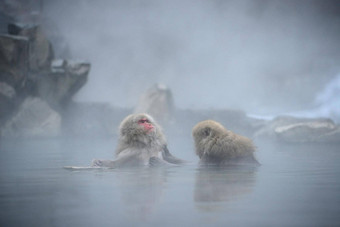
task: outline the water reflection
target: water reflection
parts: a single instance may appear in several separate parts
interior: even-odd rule
[[[339,145],[290,145],[255,141],[259,149],[257,156],[262,165],[258,168],[238,168],[234,167],[222,168],[211,166],[198,166],[197,161],[182,167],[97,170],[89,171],[68,171],[61,167],[65,165],[88,165],[90,160],[97,157],[112,158],[112,148],[115,144],[111,140],[33,141],[1,141],[0,146],[0,213],[0,226],[213,226],[253,226],[259,223],[263,226],[339,226],[340,199],[339,195],[340,187],[340,158]],[[173,150],[183,154],[192,154],[191,161],[195,158],[192,150],[182,148],[192,146],[189,142],[177,143],[171,142]]]
[[[215,166],[202,166],[197,170],[196,177],[195,187],[194,192],[194,199],[197,208],[203,211],[209,212],[217,210],[221,208],[222,202],[226,202],[238,199],[248,194],[252,193],[254,187],[256,182],[256,167],[240,166],[221,167]]]
[[[166,169],[158,168],[149,168],[140,168],[136,169],[132,168],[126,169],[119,171],[117,178],[120,190],[122,201],[125,206],[125,212],[129,213],[133,218],[137,219],[146,220],[156,209],[162,195],[167,175]]]

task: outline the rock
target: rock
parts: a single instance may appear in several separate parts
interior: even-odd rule
[[[136,113],[147,113],[154,117],[155,119],[163,124],[167,123],[173,119],[174,105],[173,97],[171,92],[169,88],[164,85],[160,84],[156,84],[146,91],[141,97],[137,106],[134,111]]]
[[[336,128],[335,124],[331,122],[321,121],[313,121],[309,122],[302,122],[279,127],[275,128],[275,132],[278,138],[283,141],[288,142],[317,142],[321,135],[324,135],[332,131]]]
[[[338,126],[334,129],[336,130],[331,131],[319,136],[319,139],[318,137],[317,142],[332,143],[340,143],[340,127]]]
[[[90,70],[90,63],[85,62],[69,61],[66,68],[67,68],[67,72],[70,78],[69,82],[69,88],[67,93],[66,98],[71,99],[72,96],[86,83],[88,78],[88,74]]]
[[[28,69],[28,40],[26,37],[9,35],[0,35],[0,81],[5,82],[9,85],[16,89],[18,88],[22,88],[25,81]]]
[[[16,92],[15,91],[12,87],[5,83],[0,82],[0,95],[7,98],[8,99],[12,99],[16,96]]]
[[[44,98],[51,106],[57,109],[66,105],[71,99],[76,92],[85,84],[87,80],[90,67],[90,63],[80,62],[68,62],[65,60],[56,60],[52,62],[51,69],[51,73],[39,78],[37,82],[37,88],[39,96]]]
[[[8,29],[8,25],[9,23],[13,23],[15,19],[12,16],[8,15],[8,14],[5,10],[1,10],[2,7],[0,5],[0,34],[4,34],[7,33]]]
[[[254,136],[257,138],[272,138],[276,136],[275,132],[275,128],[282,126],[288,125],[292,123],[296,123],[300,121],[299,120],[293,117],[285,116],[280,116],[270,121],[267,121],[267,123],[264,123],[263,127],[262,127],[257,131],[256,131]]]
[[[52,59],[51,66],[51,72],[54,73],[65,73],[66,71],[66,67],[67,63],[66,60],[62,59],[54,59],[53,61]]]
[[[52,46],[49,41],[46,37],[40,26],[36,25],[9,24],[9,33],[11,34],[23,36],[28,38],[29,42],[29,69],[36,72],[39,71],[45,71],[50,69],[51,62],[54,56]]]
[[[57,112],[62,113],[70,102],[73,96],[86,83],[90,69],[90,64],[86,62],[67,61],[63,59],[53,59],[54,57],[52,46],[39,25],[32,25],[13,23],[8,25],[8,31],[11,35],[0,35],[0,120],[1,134],[5,136],[21,136],[25,137],[48,136],[52,136],[59,135],[61,119]],[[32,96],[41,98],[27,98]]]
[[[340,142],[338,127],[331,119],[323,118],[317,118],[313,119],[307,118],[283,117],[278,117],[271,121],[263,128],[256,132],[255,137],[260,138],[267,138],[284,142],[296,143],[319,142]]]
[[[15,103],[16,93],[13,87],[12,87],[5,83],[0,82],[0,128],[7,119],[13,112],[15,108]]]
[[[27,25],[20,23],[9,23],[7,26],[8,35],[9,34],[18,36],[22,30],[24,30]]]
[[[54,137],[59,135],[61,126],[61,118],[59,114],[49,107],[49,106],[46,102],[39,98],[27,97],[21,105],[18,112],[13,118],[9,120],[1,131],[1,135],[5,137],[26,137],[30,138],[39,137]]]

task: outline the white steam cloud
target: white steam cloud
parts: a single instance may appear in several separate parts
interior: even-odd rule
[[[140,94],[155,83],[159,82],[167,84],[173,92],[175,104],[182,108],[237,108],[254,113],[269,113],[298,110],[311,107],[316,93],[333,77],[340,71],[338,60],[340,56],[340,17],[336,11],[337,7],[316,1],[218,1],[191,0],[179,1],[139,1],[79,0],[71,1],[45,1],[44,14],[56,25],[68,44],[73,58],[85,59],[93,63],[88,83],[76,96],[75,100],[109,102],[116,106],[131,107],[137,103]]]

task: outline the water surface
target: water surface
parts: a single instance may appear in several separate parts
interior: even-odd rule
[[[184,226],[340,226],[340,150],[338,145],[289,145],[255,141],[258,148],[257,156],[262,165],[258,168],[202,168],[197,165],[199,159],[195,158],[191,138],[169,138],[169,147],[176,156],[190,160],[190,164],[182,167],[75,171],[66,170],[61,167],[68,165],[86,166],[95,158],[109,158],[113,157],[116,138],[108,139],[12,140],[2,140],[0,146],[0,226]]]

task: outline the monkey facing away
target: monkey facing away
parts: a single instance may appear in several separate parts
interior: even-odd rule
[[[220,123],[212,120],[207,120],[198,123],[193,127],[192,133],[194,140],[196,153],[199,157],[201,163],[206,164],[243,164],[247,163],[252,164],[259,165],[258,161],[255,159],[254,155],[255,147],[250,139],[232,132],[223,127]]]
[[[92,167],[105,167],[114,168],[128,166],[155,165],[179,164],[184,162],[184,161],[173,156],[171,154],[167,148],[166,140],[161,128],[150,115],[141,113],[143,114],[132,114],[126,117],[121,123],[119,129],[120,133],[116,150],[116,160],[93,160]]]

